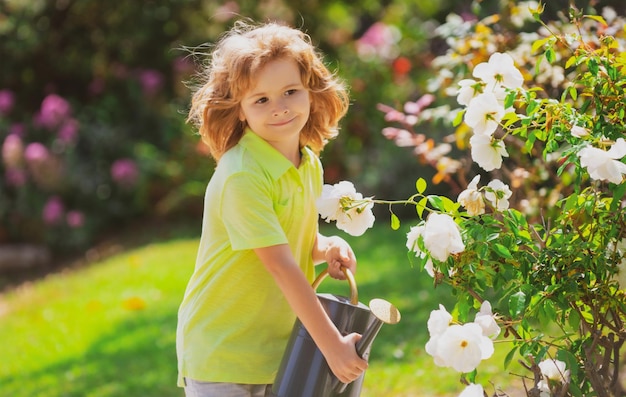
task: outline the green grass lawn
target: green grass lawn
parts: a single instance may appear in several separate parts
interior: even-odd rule
[[[51,275],[0,295],[0,397],[54,397],[63,396],[90,397],[131,396],[138,397],[183,396],[182,391],[176,387],[175,333],[177,309],[194,263],[197,237],[174,237],[164,241],[155,241],[130,249],[104,260]],[[427,338],[426,321],[430,312],[442,302],[450,310],[454,300],[448,287],[432,288],[432,280],[425,272],[411,266],[406,253],[404,233],[392,231],[382,223],[359,238],[344,236],[353,246],[359,260],[359,269],[356,275],[360,301],[367,304],[371,298],[383,298],[397,306],[403,316],[399,325],[384,325],[373,345],[362,397],[455,396],[462,390],[457,373],[450,369],[436,367],[423,348]],[[508,346],[497,346],[497,355],[481,365],[478,381],[488,387],[490,379],[499,385],[507,381],[501,365]],[[326,278],[317,291],[349,294],[347,284]],[[326,233],[337,233],[336,228],[323,226]]]

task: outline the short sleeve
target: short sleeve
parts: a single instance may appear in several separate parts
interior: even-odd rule
[[[240,172],[230,176],[224,183],[221,201],[221,207],[222,219],[232,247],[235,250],[252,249],[288,243],[288,240],[280,224],[274,208],[272,192],[272,183],[270,179],[264,179],[252,173]]]

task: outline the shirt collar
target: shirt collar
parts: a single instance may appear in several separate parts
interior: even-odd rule
[[[249,150],[250,155],[267,170],[274,179],[277,179],[285,173],[290,167],[294,167],[292,163],[288,160],[277,150],[259,136],[247,128],[239,142],[240,145]],[[301,164],[303,164],[309,160],[308,158],[309,154],[307,150],[303,149],[301,150],[302,156]]]

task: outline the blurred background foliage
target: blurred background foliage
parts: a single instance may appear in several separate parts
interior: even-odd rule
[[[446,41],[433,34],[450,13],[488,15],[506,9],[513,1],[486,0],[482,1],[365,0],[360,2],[323,0],[305,1],[262,0],[219,1],[207,0],[149,0],[122,2],[91,0],[0,0],[0,142],[3,148],[0,169],[0,245],[27,243],[45,246],[58,254],[80,252],[106,234],[146,218],[200,218],[203,192],[214,166],[196,133],[184,122],[190,94],[186,82],[191,81],[201,54],[237,19],[248,18],[258,21],[279,20],[305,30],[326,55],[326,61],[351,87],[352,106],[343,123],[341,135],[323,152],[327,184],[348,178],[366,195],[375,193],[382,197],[406,197],[418,177],[432,178],[437,171],[419,162],[411,151],[398,149],[380,133],[387,125],[384,112],[377,110],[378,103],[400,108],[407,101],[415,101],[428,93],[428,81],[434,77],[431,61],[446,51]],[[441,123],[420,124],[420,133],[439,137],[452,133],[451,126]],[[568,7],[569,1],[549,1],[547,15],[555,16]],[[435,193],[444,194],[451,188],[442,182]],[[603,2],[623,11],[621,1]],[[589,1],[575,3],[581,8],[596,4]]]

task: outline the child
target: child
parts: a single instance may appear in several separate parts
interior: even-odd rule
[[[274,23],[255,26],[239,21],[216,45],[206,72],[206,82],[194,93],[189,118],[195,123],[218,164],[206,190],[202,234],[195,268],[180,308],[177,335],[179,370],[178,384],[185,387],[186,396],[269,396],[296,314],[312,336],[334,374],[345,384],[359,377],[368,366],[356,353],[355,344],[361,336],[357,334],[342,336],[323,310],[311,285],[315,275],[314,265],[326,261],[331,277],[345,279],[340,266],[356,271],[355,255],[347,242],[337,236],[327,237],[319,234],[315,200],[321,193],[323,182],[321,162],[317,156],[328,140],[336,136],[338,122],[347,111],[348,99],[345,87],[325,66],[308,36],[301,31]]]

